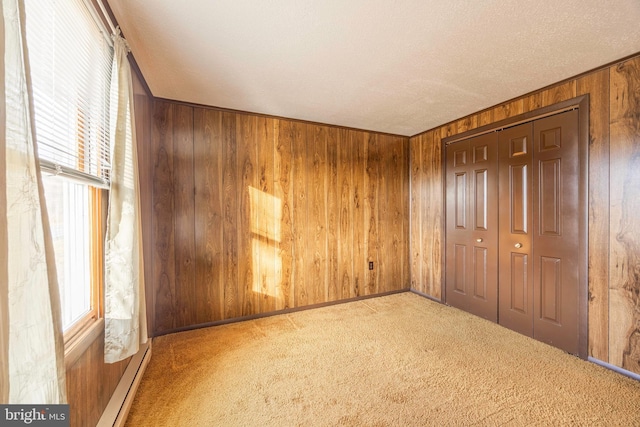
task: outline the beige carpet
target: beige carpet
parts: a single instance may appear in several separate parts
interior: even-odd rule
[[[153,354],[129,416],[127,426],[296,426],[517,425],[583,425],[622,426],[640,425],[640,383],[458,310],[435,303],[411,293],[403,293],[384,297],[160,337],[154,340]]]

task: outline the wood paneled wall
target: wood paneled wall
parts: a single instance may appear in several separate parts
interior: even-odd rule
[[[70,407],[70,425],[74,427],[95,426],[100,418],[128,365],[130,358],[113,364],[104,364],[104,330],[81,356],[72,364],[67,367],[66,377],[67,387],[67,396]]]
[[[466,117],[459,120],[410,138],[411,221],[410,252],[411,287],[436,299],[441,299],[443,282],[443,252],[444,220],[442,146],[443,138],[585,94],[590,95],[589,189],[589,356],[640,374],[640,214],[640,97],[640,56],[618,64],[604,68]]]
[[[156,99],[152,129],[153,183],[153,238],[154,330],[157,334],[206,323],[409,288],[408,245],[409,228],[408,173],[408,138],[194,106]],[[369,261],[374,262],[374,270],[367,269]]]

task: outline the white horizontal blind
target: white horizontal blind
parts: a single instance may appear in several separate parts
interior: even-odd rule
[[[109,96],[113,50],[83,0],[25,0],[25,7],[27,44],[31,69],[37,142],[42,167],[56,170],[77,179],[94,184],[107,183],[109,175]]]

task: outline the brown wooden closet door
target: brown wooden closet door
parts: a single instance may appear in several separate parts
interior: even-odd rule
[[[497,321],[497,243],[498,222],[497,209],[497,149],[495,132],[449,145],[446,150],[446,207],[446,303],[492,321]]]
[[[578,253],[579,231],[578,227],[579,209],[579,192],[578,111],[574,110],[557,115],[534,121],[534,151],[533,190],[534,199],[533,216],[534,246],[533,250],[534,308],[534,338],[553,345],[573,354],[578,354],[578,308],[579,298],[578,281],[579,258]]]
[[[499,211],[500,221],[499,244],[499,324],[529,336],[533,335],[533,280],[531,198],[533,127],[532,123],[527,123],[498,132],[499,180]]]

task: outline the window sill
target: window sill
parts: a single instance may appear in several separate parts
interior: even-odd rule
[[[100,318],[86,327],[83,331],[79,333],[69,342],[65,345],[65,365],[67,369],[72,365],[86,352],[89,347],[104,331],[104,319]]]

